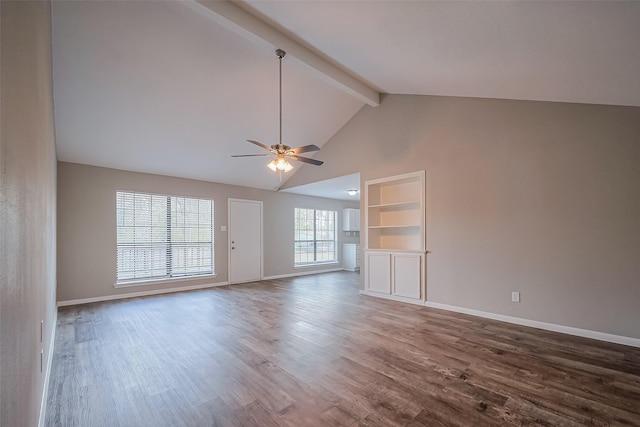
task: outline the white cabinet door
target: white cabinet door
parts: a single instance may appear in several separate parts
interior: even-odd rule
[[[366,274],[365,281],[368,291],[389,294],[391,293],[391,255],[388,253],[379,253],[373,252],[366,254],[365,263],[365,268]]]
[[[418,254],[392,254],[393,266],[393,294],[395,295],[409,298],[420,299],[421,297],[422,280],[421,267],[421,256]]]
[[[359,264],[357,261],[357,244],[343,244],[343,270],[354,271],[359,268]]]
[[[343,211],[343,231],[347,232],[358,231],[360,230],[360,210],[352,208],[344,208]]]

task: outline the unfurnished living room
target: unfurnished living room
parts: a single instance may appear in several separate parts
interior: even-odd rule
[[[640,426],[640,1],[460,1],[348,0],[0,1],[0,427],[71,426]]]

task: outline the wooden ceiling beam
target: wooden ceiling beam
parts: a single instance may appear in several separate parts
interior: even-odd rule
[[[197,12],[247,38],[260,43],[266,43],[273,48],[279,48],[285,50],[287,54],[293,57],[310,68],[321,78],[336,86],[342,90],[371,106],[378,106],[380,102],[380,93],[355,77],[286,35],[277,29],[250,13],[233,2],[228,0],[218,0],[212,1],[192,0],[183,3]]]

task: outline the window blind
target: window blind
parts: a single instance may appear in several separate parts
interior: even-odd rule
[[[332,262],[337,261],[336,238],[337,230],[336,211],[318,210],[311,209],[295,208],[294,219],[294,265],[298,266],[310,264]]]
[[[118,191],[116,195],[117,229],[117,283],[214,274],[213,219],[214,207],[213,200]]]

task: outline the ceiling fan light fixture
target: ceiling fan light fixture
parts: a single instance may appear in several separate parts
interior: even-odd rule
[[[273,160],[267,165],[271,170],[275,172],[276,171],[288,172],[292,170],[293,166],[283,157],[277,157],[279,158]]]
[[[287,160],[283,159],[277,162],[277,168],[285,173],[290,171],[294,168],[293,167]]]

